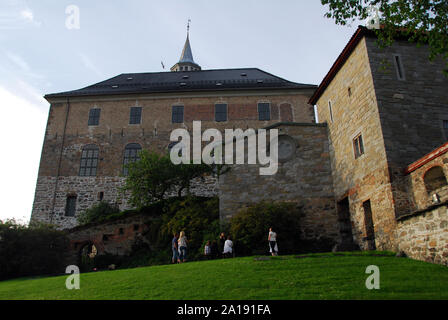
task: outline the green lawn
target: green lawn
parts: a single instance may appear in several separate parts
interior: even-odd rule
[[[179,265],[156,266],[123,270],[109,271],[81,274],[81,290],[67,290],[65,286],[66,276],[32,279],[19,279],[0,282],[0,299],[115,299],[206,300],[210,299],[225,300],[254,299],[258,300],[281,299],[448,299],[448,267],[430,264],[405,258],[397,258],[391,255],[376,256],[371,252],[337,255],[333,254],[313,255],[303,258],[297,258],[293,256],[279,257],[264,261],[257,261],[252,257],[187,263]],[[377,290],[366,290],[365,281],[368,276],[365,272],[368,265],[377,265],[381,273],[380,280],[381,288]]]

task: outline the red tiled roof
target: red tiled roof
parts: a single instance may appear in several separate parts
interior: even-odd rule
[[[409,165],[404,171],[405,174],[408,174],[416,170],[434,159],[448,152],[448,142],[426,155],[420,159]]]

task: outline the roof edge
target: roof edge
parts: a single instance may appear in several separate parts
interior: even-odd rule
[[[351,54],[362,38],[366,35],[375,33],[363,26],[359,26],[355,33],[352,36],[349,41],[340,54],[324,78],[313,95],[309,100],[308,103],[314,106],[318,100],[347,60]]]

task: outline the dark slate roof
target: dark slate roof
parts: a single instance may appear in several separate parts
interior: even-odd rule
[[[180,58],[179,63],[185,63],[183,62],[196,64],[193,58],[193,56],[189,40],[189,36],[187,33],[187,38],[185,44]]]
[[[148,73],[135,73],[121,74],[117,76],[90,86],[77,90],[45,95],[46,98],[106,95],[120,94],[153,93],[187,92],[243,90],[289,89],[316,89],[317,85],[303,84],[291,82],[256,68],[246,68],[242,69],[227,69],[192,71]]]

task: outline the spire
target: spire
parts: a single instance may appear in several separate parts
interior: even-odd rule
[[[175,64],[171,69],[171,71],[194,71],[201,70],[201,67],[194,61],[190,43],[189,38],[189,32],[191,19],[188,20],[187,29],[187,36],[185,44],[180,58],[178,63]]]

